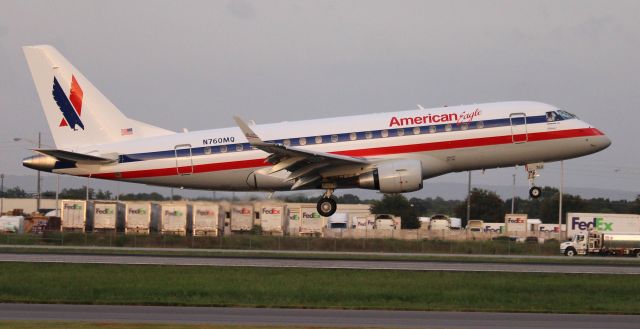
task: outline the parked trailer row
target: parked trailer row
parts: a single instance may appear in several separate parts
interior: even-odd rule
[[[60,230],[66,232],[85,232],[85,230],[97,232],[111,232],[122,231],[126,234],[149,234],[152,230],[163,234],[190,235],[218,235],[220,230],[224,225],[224,220],[226,213],[218,203],[164,203],[132,202],[94,201],[90,202],[74,200],[62,200],[60,204],[61,214],[61,221]]]
[[[60,204],[61,214],[60,230],[68,232],[82,232],[86,231],[103,232],[124,232],[128,234],[148,234],[155,231],[161,234],[190,235],[219,235],[227,229],[227,233],[237,233],[248,232],[258,226],[264,234],[275,235],[311,235],[320,236],[327,226],[346,229],[351,227],[354,218],[358,216],[369,216],[368,205],[349,205],[339,208],[342,212],[337,213],[331,218],[325,218],[319,215],[314,204],[289,204],[277,201],[266,201],[232,204],[224,202],[126,202],[102,201],[62,200]],[[399,218],[395,224],[399,229]],[[380,225],[384,223],[373,223]]]

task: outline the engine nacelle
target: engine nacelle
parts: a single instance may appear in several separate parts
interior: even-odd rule
[[[384,162],[378,164],[376,169],[370,172],[362,174],[358,177],[358,186],[362,188],[379,190],[384,193],[399,193],[416,191],[422,189],[423,185],[422,166],[420,160],[393,160]]]

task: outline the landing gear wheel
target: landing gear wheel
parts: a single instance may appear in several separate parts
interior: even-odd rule
[[[539,187],[533,186],[535,187],[531,187],[529,191],[529,194],[532,199],[536,199],[540,197],[541,193],[541,189]]]
[[[324,217],[329,217],[335,213],[337,208],[337,204],[335,200],[332,198],[328,197],[324,197],[318,201],[317,206],[317,210],[320,215]]]

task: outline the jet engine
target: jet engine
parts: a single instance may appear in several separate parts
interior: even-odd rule
[[[379,163],[373,171],[362,174],[358,177],[357,184],[360,188],[370,189],[374,189],[384,193],[399,193],[416,191],[422,189],[423,185],[422,168],[421,161],[417,160],[392,160]]]

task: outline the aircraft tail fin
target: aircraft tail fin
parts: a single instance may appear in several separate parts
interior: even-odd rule
[[[84,146],[116,142],[146,137],[174,134],[174,132],[128,118],[114,105],[53,47],[48,45],[24,46],[23,50],[56,146],[59,149],[72,149]]]

